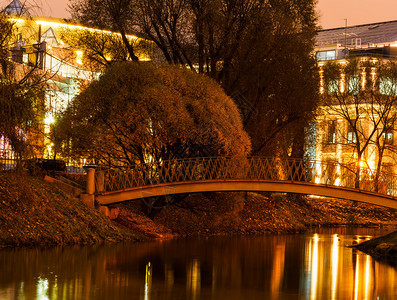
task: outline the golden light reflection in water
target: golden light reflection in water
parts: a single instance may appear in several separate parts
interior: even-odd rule
[[[281,244],[277,244],[276,247],[273,262],[273,266],[271,280],[271,291],[272,299],[277,299],[280,291],[280,289],[282,282],[284,273],[285,257],[285,243]]]
[[[173,267],[167,264],[165,266],[165,283],[167,287],[167,288],[171,288],[174,284],[175,278]]]
[[[316,299],[318,277],[319,259],[318,246],[319,238],[318,234],[314,234],[313,238],[312,247],[312,251],[311,249],[312,256],[310,257],[311,267],[311,278],[310,299]]]
[[[49,300],[48,293],[48,281],[47,279],[43,279],[39,277],[37,285],[37,295],[36,299],[41,300]]]
[[[33,251],[9,252],[8,256],[0,254],[0,299],[57,299],[61,300],[76,299],[165,299],[215,299],[219,300],[262,299],[288,299],[287,292],[294,300],[298,294],[300,299],[393,299],[397,296],[397,272],[395,268],[373,261],[371,257],[346,247],[353,242],[352,236],[341,234],[313,234],[315,235],[242,238],[231,242],[225,238],[210,244],[203,241],[195,241],[195,245],[179,241],[160,246],[155,243],[130,248],[122,246],[118,249],[99,247],[85,252],[79,248],[74,251],[68,250],[63,252],[49,251],[45,252]],[[361,237],[356,241],[364,241]]]
[[[197,259],[193,259],[190,264],[189,264],[187,269],[186,288],[188,293],[191,292],[193,300],[198,298],[200,290],[201,284],[201,282],[200,261]]]
[[[356,260],[354,276],[355,280],[354,283],[354,299],[356,300],[358,299],[359,285],[359,274],[360,266],[358,257],[356,255]]]
[[[372,262],[372,258],[368,255],[360,254],[356,254],[355,259],[356,260],[354,274],[354,299],[367,299],[369,300],[373,298],[373,295],[376,290],[374,284],[374,279],[375,281],[374,274],[375,274],[374,265]]]
[[[371,280],[372,278],[371,265],[371,260],[370,256],[367,255],[366,257],[365,268],[365,299],[370,299],[370,288],[374,288],[373,287]]]
[[[146,300],[150,299],[150,292],[152,280],[152,269],[151,262],[148,262],[146,265],[145,280],[144,295],[144,299]]]
[[[337,291],[338,270],[339,262],[339,239],[337,234],[333,234],[332,249],[332,258],[331,262],[332,272],[332,299],[337,299],[336,295]]]
[[[341,241],[341,237],[335,234],[332,237],[331,248],[318,234],[314,234],[307,243],[305,255],[305,272],[310,276],[306,282],[309,286],[310,290],[310,299],[346,299],[365,300],[376,299],[376,295],[389,294],[393,294],[397,297],[397,283],[393,280],[391,285],[386,272],[390,272],[391,276],[395,276],[396,271],[392,268],[386,265],[375,263],[371,257],[360,252],[353,251],[345,247]],[[362,238],[357,237],[356,242],[363,242]],[[384,282],[389,282],[389,284],[383,283]]]

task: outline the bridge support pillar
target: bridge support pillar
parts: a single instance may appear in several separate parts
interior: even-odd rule
[[[94,208],[95,208],[95,197],[92,193],[92,195],[88,194],[80,194],[80,199],[83,203],[89,207]]]
[[[94,208],[95,208],[95,169],[93,168],[89,168],[88,167],[87,172],[86,192],[86,193],[80,195],[80,200],[89,207]]]
[[[105,174],[103,170],[100,170],[96,172],[97,183],[97,187],[96,188],[98,193],[104,192],[105,190]]]
[[[91,195],[95,194],[95,169],[93,168],[89,168],[87,171],[87,176],[86,189],[86,193]]]
[[[100,206],[99,208],[99,212],[105,216],[112,220],[112,219],[116,219],[118,217],[120,210],[118,207],[114,207]]]

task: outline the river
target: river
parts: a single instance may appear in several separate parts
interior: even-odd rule
[[[387,230],[371,229],[334,228],[330,229],[313,230],[304,234],[201,238],[83,247],[73,247],[42,249],[37,248],[9,249],[0,249],[0,299],[66,299],[141,299],[145,300],[162,299],[245,299],[397,299],[397,269],[386,264],[376,262],[369,256],[344,246],[387,233]]]

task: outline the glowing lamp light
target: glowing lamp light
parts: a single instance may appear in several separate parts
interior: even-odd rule
[[[75,51],[76,55],[76,60],[77,64],[83,65],[81,64],[83,64],[83,52],[81,51]]]
[[[356,163],[361,167],[359,168],[364,168],[364,167],[368,166],[368,163],[364,160],[360,160]]]
[[[12,18],[8,19],[12,22],[18,23],[21,24],[25,22],[25,20],[24,19],[14,18]]]
[[[58,22],[42,20],[35,20],[36,24],[55,28],[60,28],[77,29],[88,30],[92,32],[106,33],[111,34],[115,34],[121,36],[121,34],[107,30],[103,30],[94,28],[90,28],[85,26],[71,24]],[[139,38],[138,37],[134,35],[126,35],[128,39],[136,40]]]
[[[44,124],[46,125],[50,125],[55,123],[55,120],[52,114],[47,114],[47,115],[44,120]]]
[[[141,55],[140,57],[139,55],[139,61],[151,61],[151,58],[150,57],[145,55]]]

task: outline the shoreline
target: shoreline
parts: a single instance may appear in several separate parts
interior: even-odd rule
[[[268,196],[261,195],[254,193],[216,193],[209,195],[197,194],[188,196],[185,205],[167,207],[152,219],[148,218],[142,211],[141,203],[132,203],[124,205],[117,205],[120,209],[120,215],[115,221],[129,228],[152,238],[185,237],[195,237],[223,235],[239,235],[297,233],[319,227],[325,227],[329,228],[346,226],[368,228],[389,228],[393,230],[397,230],[396,211],[372,206],[367,204],[352,203],[351,201],[330,199],[325,200],[301,199],[289,199],[282,195],[277,194]]]
[[[34,246],[45,247],[75,245],[86,245],[123,242],[133,242],[186,237],[203,237],[216,236],[277,234],[302,232],[317,227],[339,227],[343,226],[360,227],[385,227],[397,229],[397,211],[344,200],[311,198],[271,193],[213,193],[188,195],[182,202],[165,208],[151,219],[144,212],[145,208],[140,201],[117,205],[120,209],[119,215],[113,222],[65,192],[41,179],[24,174],[0,173],[0,248]]]
[[[397,265],[397,230],[388,234],[378,237],[372,239],[361,243],[356,245],[353,245],[352,248],[357,249],[365,253],[370,255],[376,259],[391,262]]]

